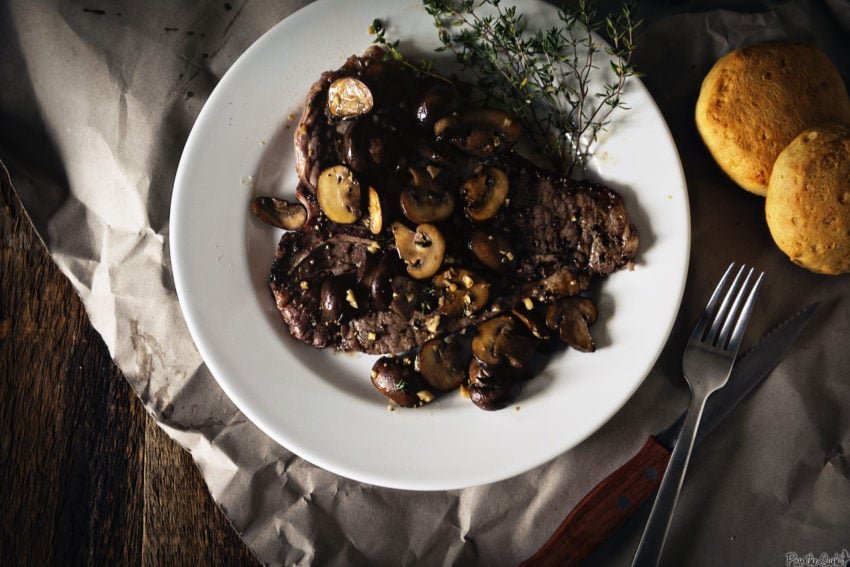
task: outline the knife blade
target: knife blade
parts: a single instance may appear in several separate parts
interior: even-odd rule
[[[520,567],[534,567],[575,565],[584,559],[648,498],[656,490],[662,479],[685,416],[684,413],[660,433],[650,437],[638,453],[594,487],[573,509],[544,545],[531,557],[522,563]],[[717,391],[709,398],[696,441],[697,446],[759,382],[770,372],[789,349],[814,314],[819,304],[815,302],[801,310],[766,335],[740,358],[736,363],[727,386]]]

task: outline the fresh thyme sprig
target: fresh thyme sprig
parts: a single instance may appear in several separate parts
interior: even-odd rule
[[[436,71],[433,65],[433,61],[428,59],[422,59],[415,62],[411,61],[403,55],[399,49],[400,40],[388,41],[386,37],[386,29],[383,21],[379,19],[374,19],[369,29],[369,33],[375,36],[372,40],[374,44],[381,46],[384,50],[386,59],[398,61],[411,69],[417,74],[429,76],[448,83],[453,84],[452,80]]]
[[[533,33],[528,31],[525,17],[513,6],[501,6],[501,0],[423,0],[423,7],[433,19],[441,45],[437,50],[453,53],[465,76],[473,76],[475,89],[490,102],[503,106],[517,116],[535,145],[555,168],[568,175],[586,160],[597,137],[609,125],[613,110],[627,108],[622,96],[627,79],[638,74],[632,63],[635,32],[641,22],[634,19],[632,5],[625,3],[619,14],[599,20],[591,0],[580,0],[575,8],[563,8],[558,11],[559,24]],[[610,45],[603,50],[610,58],[611,79],[603,82],[595,93],[590,75],[598,68],[598,55],[604,48],[593,37],[594,32],[604,34]],[[405,60],[398,49],[398,41],[387,42],[383,26],[378,25],[375,42],[385,46],[391,58]],[[430,66],[426,71],[433,76],[440,76]]]
[[[374,36],[373,43],[382,46],[390,59],[404,61],[405,59],[399,49],[400,40],[396,40],[391,42],[386,39],[386,30],[384,22],[379,19],[374,19],[369,29],[369,33]]]

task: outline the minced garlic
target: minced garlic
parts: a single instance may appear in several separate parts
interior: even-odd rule
[[[430,403],[434,398],[434,394],[427,390],[419,390],[416,395],[419,399],[425,403]]]
[[[355,296],[352,289],[347,289],[346,292],[346,300],[354,309],[358,309],[358,304]]]

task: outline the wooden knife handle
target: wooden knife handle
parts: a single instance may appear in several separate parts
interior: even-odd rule
[[[670,451],[656,441],[654,437],[650,437],[645,445],[636,455],[593,488],[569,514],[541,549],[521,564],[521,567],[534,567],[578,565],[652,494],[659,485],[670,458]]]

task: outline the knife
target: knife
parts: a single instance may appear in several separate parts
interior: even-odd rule
[[[522,563],[520,567],[534,567],[575,565],[582,561],[649,497],[660,484],[685,416],[684,412],[679,418],[659,434],[650,437],[640,451],[627,462],[594,487],[569,514],[545,544],[531,557]],[[723,419],[773,368],[785,354],[811,318],[819,305],[815,303],[806,307],[766,335],[736,362],[727,386],[716,392],[709,398],[696,440],[697,446]]]

